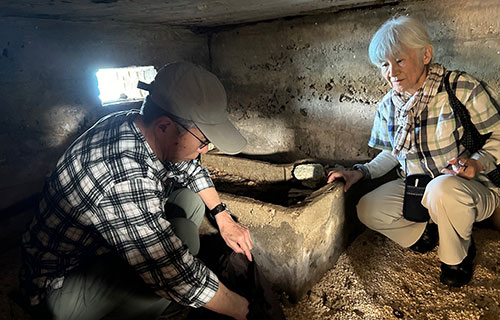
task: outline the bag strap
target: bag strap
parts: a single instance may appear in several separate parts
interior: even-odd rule
[[[490,134],[485,135],[481,135],[471,120],[470,113],[462,102],[458,99],[453,91],[450,86],[450,82],[449,78],[451,74],[451,71],[448,71],[444,79],[444,85],[449,98],[449,102],[452,108],[454,113],[458,118],[464,130],[463,135],[459,142],[472,154],[482,148],[488,138],[489,138]],[[457,81],[459,77],[464,72],[458,71],[453,84],[455,91],[457,86]]]
[[[471,120],[469,112],[465,106],[456,96],[451,88],[449,78],[452,71],[448,71],[444,79],[444,85],[449,97],[449,102],[454,112],[458,117],[464,129],[464,133],[459,142],[472,154],[482,148],[486,141],[491,135],[491,133],[481,135]],[[489,179],[498,187],[500,187],[500,165],[497,165],[495,169],[486,174]],[[490,98],[490,99],[497,109],[500,110],[496,101],[495,101],[487,90],[485,85],[481,83]],[[458,77],[464,72],[458,71],[454,83],[454,88],[456,91]]]

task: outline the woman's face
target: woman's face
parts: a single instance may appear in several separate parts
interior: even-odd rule
[[[402,53],[395,57],[388,57],[379,65],[382,75],[386,79],[393,89],[400,93],[406,93],[413,95],[423,84],[427,75],[427,69],[426,65],[431,62],[432,50],[430,46],[421,49],[405,48]]]

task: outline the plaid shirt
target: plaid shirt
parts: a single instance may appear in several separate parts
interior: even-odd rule
[[[174,234],[164,212],[164,208],[172,180],[197,192],[213,186],[208,171],[193,160],[189,162],[169,163],[160,162],[133,121],[138,111],[117,112],[102,119],[74,142],[58,161],[56,168],[45,184],[38,212],[29,229],[23,236],[23,269],[20,277],[30,296],[32,304],[38,304],[48,290],[60,288],[69,271],[92,258],[112,251],[128,262],[142,278],[147,285],[159,295],[186,305],[200,307],[210,300],[218,289],[218,277],[201,262],[190,254],[187,249]]]
[[[427,174],[433,176],[441,175],[441,170],[447,166],[447,161],[462,154],[465,148],[458,142],[463,134],[463,129],[458,118],[454,114],[449,102],[443,83],[441,83],[438,93],[429,103],[427,107],[415,121],[414,131],[415,137],[415,143],[411,146],[411,150],[406,157],[397,157],[398,162],[407,174]],[[494,169],[496,164],[500,159],[500,112],[491,101],[490,97],[480,82],[469,75],[463,73],[457,80],[457,73],[453,72],[450,77],[450,81],[457,97],[468,109],[473,123],[481,134],[492,133],[492,135],[480,151],[472,155],[464,154],[465,156],[479,160],[486,169],[476,177],[489,187],[495,187],[484,174]],[[397,127],[395,120],[395,109],[391,100],[391,91],[382,100],[377,109],[369,142],[369,146],[383,150],[392,151]],[[498,96],[493,90],[488,90],[494,100],[500,101]]]

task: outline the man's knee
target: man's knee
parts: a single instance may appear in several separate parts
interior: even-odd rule
[[[47,296],[46,305],[51,314],[53,319],[100,319],[119,306],[121,301],[138,287],[144,285],[139,277],[129,265],[114,255],[109,254],[98,257],[93,261],[72,270],[65,278],[62,288],[50,291]],[[123,279],[129,279],[124,283]]]
[[[174,218],[169,220],[173,228],[175,235],[187,246],[189,250],[192,255],[197,255],[199,251],[200,247],[200,243],[198,230],[198,226],[193,222],[185,218]]]
[[[196,193],[191,190],[186,188],[182,188],[175,191],[171,194],[165,206],[165,208],[168,219],[177,218],[185,218],[191,220],[198,228],[201,224],[202,220],[205,213],[205,205],[200,196]]]

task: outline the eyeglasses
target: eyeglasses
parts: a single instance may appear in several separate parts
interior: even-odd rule
[[[197,148],[202,149],[209,144],[210,144],[210,141],[208,139],[204,141],[202,140],[192,132],[186,127],[180,123],[174,120],[174,122],[175,122],[184,129],[197,139],[202,144]]]

